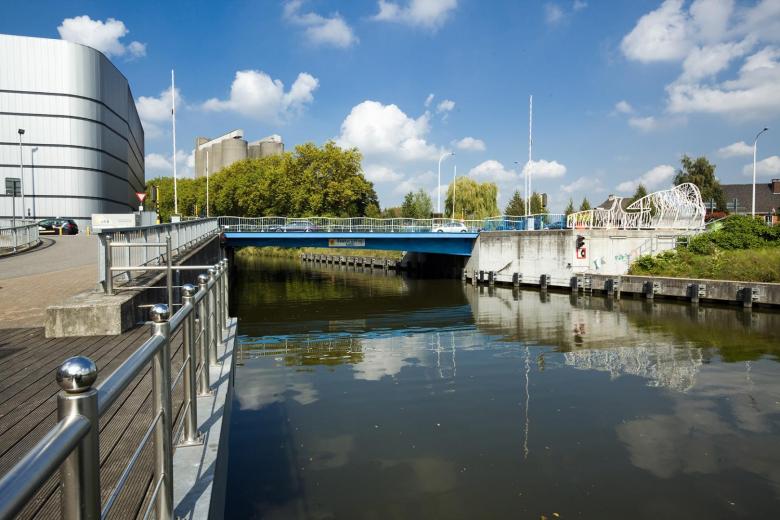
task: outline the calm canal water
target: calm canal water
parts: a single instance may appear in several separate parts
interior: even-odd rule
[[[780,314],[627,299],[615,302],[602,298],[521,290],[477,288],[450,280],[418,280],[343,267],[312,267],[288,260],[243,261],[233,295],[243,347],[239,355],[231,427],[226,518],[396,518],[599,518],[780,518]]]

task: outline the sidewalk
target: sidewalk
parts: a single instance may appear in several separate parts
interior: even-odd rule
[[[47,306],[65,299],[75,293],[94,288],[97,278],[97,236],[75,235],[77,236],[42,236],[42,245],[30,251],[7,257],[0,258],[0,328],[35,327],[43,326]]]

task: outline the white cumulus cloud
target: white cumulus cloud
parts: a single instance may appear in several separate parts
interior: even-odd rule
[[[485,142],[480,139],[475,138],[468,136],[454,143],[454,144],[458,149],[470,151],[484,151],[486,148]]]
[[[367,164],[364,168],[365,175],[368,180],[375,183],[380,183],[397,182],[403,180],[403,174],[399,173],[387,166],[375,164]]]
[[[634,192],[640,183],[644,185],[650,192],[664,187],[669,184],[675,173],[674,167],[669,165],[659,165],[646,172],[637,179],[623,182],[616,187],[617,192],[628,194]]]
[[[615,110],[620,113],[625,114],[630,114],[634,112],[633,108],[626,100],[621,100],[615,104]]]
[[[173,164],[171,155],[167,155],[155,153],[150,153],[145,156],[145,171],[153,176],[173,176]],[[194,151],[186,152],[180,149],[176,153],[177,178],[194,177]]]
[[[93,20],[87,15],[64,19],[57,29],[61,39],[83,44],[102,52],[108,57],[128,54],[132,58],[143,57],[146,53],[146,44],[137,41],[133,41],[126,45],[119,41],[130,32],[123,22],[110,17],[104,21],[98,20]]]
[[[355,44],[359,41],[353,30],[346,22],[340,14],[336,13],[326,17],[313,12],[302,13],[301,8],[304,0],[289,0],[284,7],[284,18],[291,23],[303,27],[305,36],[312,44],[346,48]]]
[[[739,141],[719,149],[717,154],[722,157],[726,158],[742,156],[747,156],[752,155],[753,151],[753,147],[749,145],[743,141]]]
[[[488,160],[481,163],[469,171],[468,175],[472,177],[484,179],[495,182],[509,182],[517,179],[518,175],[514,170],[508,169],[500,162],[495,160]]]
[[[451,100],[447,99],[445,99],[440,102],[437,106],[437,112],[441,113],[445,112],[449,112],[453,110],[455,106],[455,102]]]
[[[658,122],[654,116],[649,116],[645,117],[631,117],[628,121],[630,126],[639,130],[647,132],[654,130],[658,128]]]
[[[281,80],[271,78],[267,73],[257,70],[243,70],[236,72],[235,78],[232,84],[229,98],[224,100],[216,98],[210,99],[203,104],[203,108],[208,111],[230,111],[249,116],[258,120],[273,122],[278,122],[290,117],[304,108],[314,100],[313,93],[319,86],[319,80],[306,72],[301,72],[287,92]]]
[[[683,59],[687,54],[691,46],[688,31],[687,16],[683,9],[683,0],[666,0],[660,7],[641,17],[632,31],[623,38],[621,45],[621,51],[630,59],[642,62],[667,61],[674,61]]]
[[[426,108],[430,107],[431,104],[434,98],[435,97],[433,93],[430,93],[426,98],[424,105]]]
[[[756,171],[757,175],[775,176],[780,175],[780,156],[775,155],[756,162]],[[753,168],[753,163],[743,166],[743,174],[752,176]],[[751,152],[752,154],[752,147]]]
[[[164,134],[160,125],[169,121],[171,117],[172,99],[172,92],[170,86],[156,97],[152,96],[140,96],[136,101],[136,107],[144,129],[145,137],[151,139],[159,137]],[[175,93],[176,109],[178,110],[183,104],[179,88],[176,88]]]
[[[375,20],[401,23],[412,26],[418,26],[435,30],[445,23],[457,6],[458,0],[409,0],[404,6],[400,2],[385,0],[378,0],[378,13],[372,18]]]
[[[524,167],[522,172],[527,172],[531,174],[532,178],[536,179],[543,178],[555,178],[564,176],[567,170],[566,166],[555,161],[549,161],[542,159],[539,160],[527,162]]]
[[[341,125],[341,133],[336,142],[342,147],[357,147],[365,155],[382,155],[406,161],[437,159],[441,152],[439,148],[427,142],[426,137],[429,131],[429,116],[427,112],[416,119],[408,116],[395,104],[386,105],[377,101],[367,100],[353,107]]]

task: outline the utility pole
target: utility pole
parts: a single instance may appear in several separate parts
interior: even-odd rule
[[[448,156],[455,156],[454,152],[446,152],[441,155],[438,162],[438,174],[437,197],[437,214],[441,214],[441,166],[442,160]]]
[[[175,92],[174,69],[171,72],[171,92],[172,104],[171,108],[172,116],[172,132],[173,152],[172,156],[174,187],[174,214],[178,215],[178,203],[177,180],[176,151],[176,129],[175,106]]]
[[[457,165],[454,165],[453,181],[452,206],[452,217],[453,221],[455,219],[456,195],[456,185],[457,169]]]
[[[751,213],[754,218],[755,216],[755,200],[756,178],[756,168],[757,146],[757,142],[759,138],[764,132],[768,131],[768,128],[764,127],[756,136],[754,140],[753,149],[753,169],[752,192],[752,207]]]
[[[206,179],[206,217],[209,218],[209,163],[208,148],[205,152],[205,157]]]
[[[25,130],[21,128],[18,129],[19,141],[19,150],[20,172],[20,180],[21,202],[21,219],[24,220],[26,215],[25,208],[24,181],[23,158],[22,136],[25,134]]]

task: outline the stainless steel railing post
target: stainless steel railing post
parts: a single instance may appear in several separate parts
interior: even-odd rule
[[[101,512],[98,392],[91,386],[97,380],[98,371],[94,362],[87,357],[77,356],[66,359],[56,372],[56,379],[62,390],[57,397],[57,411],[59,420],[79,415],[87,419],[90,425],[89,431],[65,460],[60,468],[61,490],[61,517],[65,520],[99,520]]]
[[[186,409],[186,415],[184,423],[183,437],[179,444],[197,444],[199,440],[199,433],[197,429],[196,379],[195,312],[193,304],[194,296],[197,290],[193,284],[183,284],[182,289],[182,309],[190,308],[189,313],[185,319],[183,326],[183,349],[186,365],[183,372],[184,405]]]
[[[166,237],[166,273],[167,295],[167,304],[169,309],[173,309],[173,282],[172,259],[172,241],[171,236],[169,233]]]
[[[104,257],[105,275],[105,290],[107,295],[113,295],[113,279],[111,267],[112,267],[112,249],[111,244],[113,237],[110,233],[105,236],[105,253]]]
[[[228,259],[224,257],[222,261],[224,266],[223,279],[224,277],[223,283],[224,307],[225,329],[227,334],[228,321],[230,316],[229,311],[229,278],[230,272]]]
[[[216,299],[215,295],[216,291],[216,282],[217,270],[209,267],[208,272],[210,288],[208,292],[208,310],[209,348],[208,357],[210,365],[218,365],[217,348],[217,336],[218,332],[216,320],[217,318]]]
[[[150,313],[153,321],[153,335],[163,336],[165,340],[152,359],[152,403],[154,416],[159,416],[154,435],[154,485],[161,484],[156,499],[155,505],[156,519],[161,520],[171,520],[173,516],[173,475],[172,420],[170,350],[170,339],[169,306],[162,304],[153,305]]]
[[[208,283],[209,277],[205,274],[200,274],[197,279],[198,283],[199,291],[203,291],[204,295],[199,304],[198,311],[200,330],[199,350],[200,354],[201,372],[201,376],[199,380],[198,395],[203,396],[211,395],[210,385],[209,364],[209,348],[210,344],[209,327],[208,288]]]
[[[218,290],[220,307],[220,337],[224,342],[224,338],[226,330],[226,315],[225,308],[224,283],[226,270],[223,262],[220,260],[217,264],[220,273]]]

